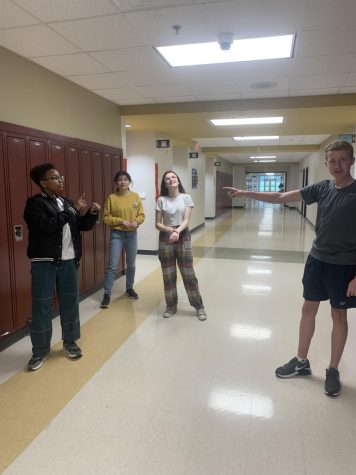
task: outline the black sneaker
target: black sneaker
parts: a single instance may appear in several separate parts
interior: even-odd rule
[[[50,357],[50,353],[47,353],[47,354],[41,357],[36,357],[32,356],[27,365],[26,368],[29,371],[35,371],[39,369],[43,366],[44,361],[48,359]]]
[[[138,295],[132,287],[131,289],[127,289],[125,293],[125,295],[132,299],[138,299]]]
[[[299,362],[298,358],[296,356],[286,364],[282,366],[277,368],[275,371],[276,376],[283,378],[289,378],[300,375],[302,376],[311,375],[311,371],[310,364],[308,359],[304,362]]]
[[[77,359],[81,357],[83,353],[79,346],[74,342],[70,343],[65,343],[64,341],[63,346],[63,350],[68,357],[72,359]]]
[[[104,296],[100,306],[100,308],[103,308],[104,309],[109,307],[110,305],[110,295],[106,294],[104,294]]]
[[[336,369],[331,367],[328,369],[326,369],[326,377],[325,381],[324,390],[325,394],[329,396],[334,397],[338,396],[340,393],[341,387],[339,371]]]

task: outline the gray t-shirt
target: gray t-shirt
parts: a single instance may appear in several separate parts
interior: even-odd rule
[[[157,201],[156,210],[162,212],[163,222],[164,226],[179,226],[182,222],[184,217],[185,209],[188,207],[194,208],[194,204],[190,195],[184,193],[180,193],[177,197],[173,198],[166,196],[160,196]]]
[[[304,201],[308,204],[317,203],[318,205],[316,224],[316,236],[314,240],[310,254],[315,258],[323,262],[334,264],[349,265],[356,265],[356,181],[344,188],[336,188],[332,180],[323,180],[299,190]]]

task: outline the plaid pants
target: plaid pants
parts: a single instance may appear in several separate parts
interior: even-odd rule
[[[160,232],[159,237],[159,249],[158,254],[162,269],[166,303],[168,308],[172,308],[177,306],[178,298],[176,280],[177,282],[177,263],[179,268],[187,294],[190,303],[194,308],[199,309],[204,307],[200,293],[197,279],[194,272],[193,265],[193,258],[191,246],[191,238],[188,228],[180,233],[179,241],[173,242],[169,242],[170,233]]]

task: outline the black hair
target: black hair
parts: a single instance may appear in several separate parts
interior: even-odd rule
[[[168,196],[169,194],[169,192],[167,187],[165,184],[164,180],[166,176],[168,173],[172,173],[175,174],[178,180],[178,189],[180,193],[185,193],[185,190],[182,184],[181,183],[180,179],[176,172],[172,171],[173,170],[169,170],[165,172],[162,178],[161,184],[160,195],[161,196]]]
[[[45,175],[49,170],[56,170],[55,166],[51,163],[46,163],[33,167],[30,172],[30,176],[33,182],[36,183],[41,189],[41,185],[40,183],[41,181]]]
[[[119,170],[116,174],[114,178],[114,182],[117,182],[120,177],[123,176],[124,176],[129,180],[130,184],[132,184],[132,180],[131,177],[128,172],[121,170]]]

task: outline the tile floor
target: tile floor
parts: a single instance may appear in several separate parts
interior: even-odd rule
[[[179,311],[173,318],[163,319],[164,302],[160,303],[131,335],[5,471],[6,475],[56,474],[155,475],[324,475],[339,473],[350,475],[356,474],[356,381],[355,310],[350,311],[350,328],[349,339],[340,368],[343,385],[341,396],[332,400],[323,394],[323,379],[329,361],[330,322],[328,303],[320,306],[316,332],[309,356],[313,372],[310,378],[283,380],[274,377],[274,369],[295,355],[302,294],[301,278],[305,259],[314,235],[313,229],[296,211],[276,205],[260,205],[227,213],[193,235],[194,254],[198,259],[195,268],[208,316],[205,322],[198,321],[189,305],[183,286],[179,284]],[[30,352],[30,340],[26,338],[2,353],[1,384],[23,368]],[[157,257],[139,255],[137,265],[137,283],[159,268]],[[102,291],[81,302],[82,323],[98,314]],[[124,278],[115,282],[115,298],[124,292]],[[59,340],[60,331],[55,321],[54,341]],[[232,215],[231,225],[226,225],[226,218]],[[140,301],[145,299],[144,288],[140,293]],[[101,311],[99,318],[105,319],[105,311]]]

